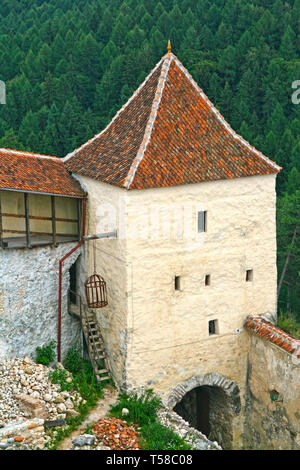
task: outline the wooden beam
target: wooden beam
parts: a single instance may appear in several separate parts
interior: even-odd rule
[[[27,231],[16,230],[10,229],[6,229],[1,231],[4,233],[24,234],[27,234]],[[56,233],[56,236],[59,237],[73,237],[75,238],[79,236],[75,233]],[[49,236],[52,237],[52,233],[46,232],[30,231],[30,234],[33,235]]]
[[[77,213],[78,219],[77,217],[78,231],[78,241],[80,242],[82,239],[81,228],[82,220],[81,222],[82,214],[82,200],[80,199],[78,199],[77,204]]]
[[[24,193],[24,197],[25,213],[26,234],[26,243],[28,248],[32,247],[31,246],[30,241],[30,230],[29,213],[29,209],[28,194],[26,193]]]
[[[51,217],[39,216],[35,216],[29,215],[29,219],[38,220],[52,221],[52,215]],[[2,212],[2,217],[24,218],[25,218],[25,215],[21,214],[3,213]],[[78,223],[78,219],[73,219],[59,218],[55,218],[56,221],[63,222],[67,222]]]
[[[87,241],[99,239],[110,238],[117,238],[117,230],[116,230],[112,232],[101,233],[101,234],[90,235],[84,236],[84,240]]]
[[[53,243],[55,247],[57,245],[56,240],[56,221],[55,216],[56,218],[55,209],[55,197],[53,196],[51,196],[51,203],[52,221],[52,231]]]
[[[1,191],[0,193],[0,247],[3,248],[3,240],[2,236],[3,232],[2,217],[2,213],[1,196]]]

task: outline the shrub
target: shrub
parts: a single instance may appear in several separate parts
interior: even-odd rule
[[[160,398],[154,395],[153,390],[148,390],[139,396],[136,394],[128,395],[123,393],[119,395],[118,402],[110,408],[110,415],[126,421],[129,424],[137,424],[139,427],[140,438],[139,443],[142,449],[147,450],[168,450],[172,449],[179,450],[188,450],[192,447],[172,430],[160,423],[157,418],[157,412],[162,405]],[[123,407],[129,409],[129,414],[124,416],[122,414]]]
[[[296,319],[292,313],[293,312],[286,312],[288,313],[281,312],[277,319],[277,326],[294,337],[298,339],[300,339],[300,324]]]
[[[57,368],[53,371],[49,372],[49,379],[50,379],[52,383],[61,385],[60,386],[60,391],[70,391],[75,389],[73,381],[71,382],[66,381],[69,377],[66,370],[59,368]]]
[[[149,423],[155,420],[157,415],[157,411],[161,405],[161,400],[155,396],[152,390],[147,390],[145,393],[139,396],[136,394],[130,395],[130,396],[124,393],[119,395],[119,399],[117,404],[112,407],[110,411],[111,416],[118,417],[122,416],[122,409],[126,407],[129,411],[129,414],[121,418],[126,420],[128,424],[137,423],[141,426]]]
[[[44,347],[37,347],[36,350],[36,360],[35,358],[36,363],[42,364],[47,366],[52,362],[55,360],[56,356],[55,348],[56,344],[55,341],[51,341],[50,344]]]
[[[64,361],[64,367],[73,374],[79,373],[82,368],[83,360],[80,353],[78,346],[73,346],[67,353],[66,357]]]

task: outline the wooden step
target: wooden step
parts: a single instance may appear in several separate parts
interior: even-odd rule
[[[94,372],[97,382],[105,380],[109,380],[111,377],[107,361],[104,344],[101,334],[101,331],[95,315],[87,314],[84,309],[82,317],[82,327],[87,344],[90,358],[93,368]],[[100,375],[102,374],[106,374],[102,377]],[[101,360],[102,364],[98,364]],[[100,368],[104,366],[103,370]]]
[[[110,380],[111,377],[109,376],[105,376],[103,377],[98,378],[97,376],[97,380],[98,382],[106,380]]]
[[[97,367],[97,375],[100,374],[104,373],[109,372],[108,369],[98,369]]]

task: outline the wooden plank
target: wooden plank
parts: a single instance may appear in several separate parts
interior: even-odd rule
[[[0,245],[2,249],[3,247],[3,243],[2,236],[3,232],[2,217],[2,212],[1,195],[1,191],[0,194]]]
[[[80,199],[78,199],[77,204],[77,215],[78,235],[78,241],[80,242],[82,238],[82,230],[81,225],[82,215],[81,217],[82,211],[82,200]]]
[[[4,228],[3,233],[10,233],[23,234],[23,235],[27,233],[26,231],[17,230],[9,229],[5,229]],[[48,236],[52,238],[52,233],[45,232],[41,232],[31,231],[30,233],[31,235],[35,235]],[[71,237],[76,240],[77,240],[77,235],[73,233],[74,234],[68,234],[56,233],[56,236],[59,237]]]
[[[26,234],[26,243],[28,248],[30,248],[31,247],[30,242],[30,230],[29,213],[29,209],[28,194],[26,193],[24,193],[24,197],[25,213]]]
[[[99,374],[109,372],[107,369],[98,369],[97,367],[97,373]]]
[[[104,377],[99,377],[98,380],[99,381],[109,380],[110,378],[110,376],[106,376]]]
[[[3,248],[3,241],[2,236],[3,232],[2,217],[2,212],[1,195],[1,191],[0,193],[0,247]]]
[[[55,197],[53,196],[51,196],[51,203],[52,221],[52,231],[53,243],[55,247],[56,245],[56,222],[55,215],[56,217],[55,210]]]
[[[26,236],[22,237],[15,237],[3,238],[3,248],[11,249],[15,249],[22,248],[26,247]],[[36,235],[31,235],[31,246],[34,247],[52,245],[52,236],[50,235],[47,237],[40,237]],[[57,245],[64,243],[77,242],[77,236],[73,236],[71,237],[61,238],[57,237]]]
[[[48,221],[52,221],[52,215],[51,217],[41,216],[37,216],[29,215],[29,219],[38,220]],[[24,219],[26,216],[23,214],[17,214],[7,213],[3,213],[2,215],[3,217],[22,218]],[[78,223],[78,219],[72,219],[60,218],[56,217],[55,220],[57,222],[63,222]]]

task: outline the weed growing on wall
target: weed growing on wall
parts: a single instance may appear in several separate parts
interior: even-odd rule
[[[56,345],[55,341],[51,341],[48,346],[41,347],[37,347],[36,350],[36,355],[35,362],[39,364],[42,364],[47,366],[56,359],[56,354],[55,349]]]

